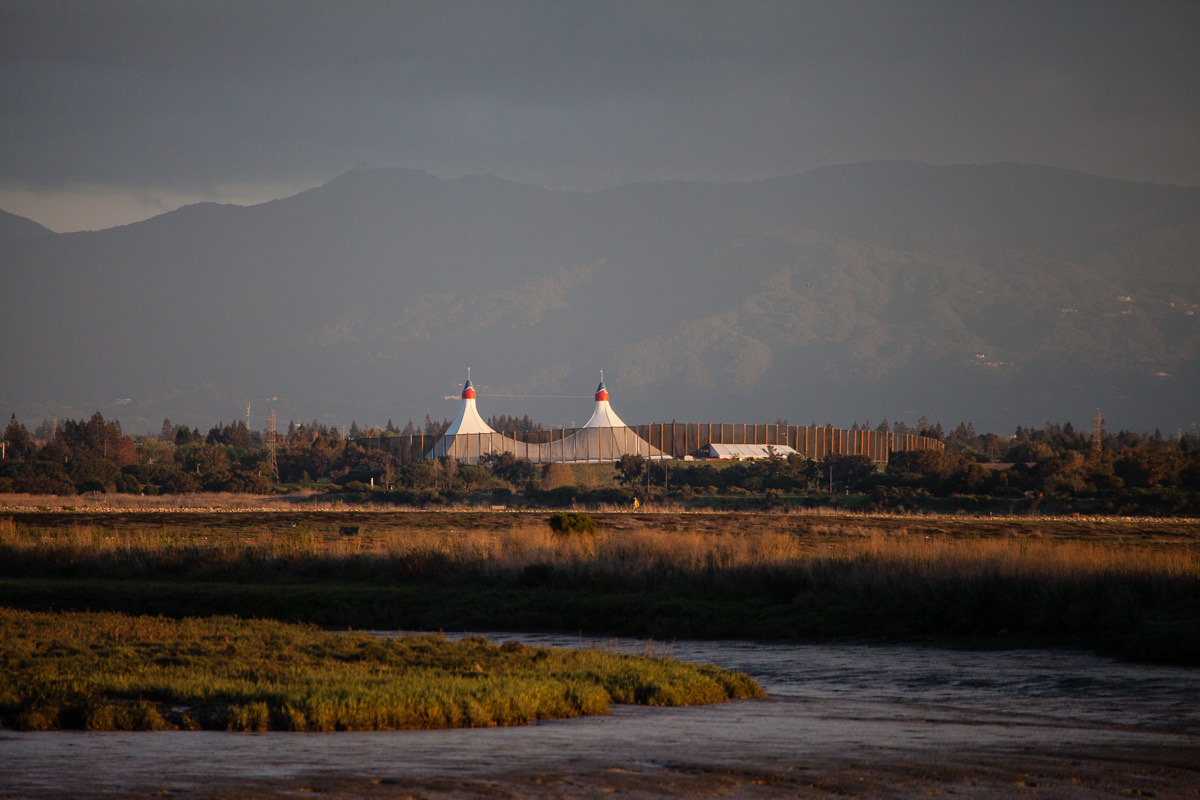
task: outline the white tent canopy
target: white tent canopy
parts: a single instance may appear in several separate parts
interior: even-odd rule
[[[602,376],[595,394],[595,405],[593,413],[587,422],[582,426],[586,429],[597,428],[623,428],[627,427],[612,408],[603,378]]]
[[[461,396],[462,402],[458,415],[444,433],[445,436],[454,436],[460,434],[493,434],[497,433],[483,419],[477,410],[476,399],[476,392],[472,385],[468,371],[468,377]]]
[[[571,462],[603,462],[619,460],[623,455],[637,455],[656,460],[669,458],[658,449],[652,446],[624,423],[612,408],[602,373],[601,379],[594,396],[595,404],[593,413],[583,427],[560,442],[553,444],[552,460]]]
[[[663,460],[669,457],[640,437],[633,429],[626,425],[611,407],[603,376],[595,394],[595,406],[592,416],[583,427],[554,441],[538,444],[522,442],[504,436],[493,429],[483,420],[476,407],[476,394],[469,376],[462,392],[462,402],[458,415],[427,455],[429,459],[447,456],[464,463],[476,463],[483,454],[509,452],[520,458],[526,458],[535,463],[580,463],[617,461],[624,455],[640,455],[648,459]]]
[[[476,392],[471,383],[469,369],[468,376],[461,395],[461,404],[457,416],[431,450],[426,455],[427,459],[448,456],[463,463],[477,463],[480,456],[486,453],[512,451],[512,447],[506,446],[520,444],[499,434],[486,423],[478,412],[476,404]]]

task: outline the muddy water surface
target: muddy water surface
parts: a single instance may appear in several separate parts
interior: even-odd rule
[[[324,734],[125,733],[0,733],[0,797],[103,796],[296,796],[364,797],[671,796],[722,794],[729,796],[918,796],[933,787],[978,796],[1023,796],[1040,785],[1044,796],[1124,796],[1131,791],[1153,791],[1160,797],[1200,795],[1200,670],[1123,664],[1082,652],[948,650],[919,646],[758,644],[745,642],[687,642],[652,646],[655,654],[745,670],[769,692],[769,699],[681,709],[616,707],[611,716],[504,729]],[[644,652],[646,642],[489,633],[489,639],[566,646],[598,646]]]

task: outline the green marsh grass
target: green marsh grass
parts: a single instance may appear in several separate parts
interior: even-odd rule
[[[0,722],[17,729],[152,730],[186,729],[324,731],[500,726],[607,713],[610,704],[685,705],[763,696],[760,688],[744,674],[659,658],[625,655],[598,649],[563,650],[510,643],[501,647],[476,636],[453,642],[441,636],[380,637],[361,633],[329,633],[310,626],[227,617],[175,619],[105,613],[55,613],[0,610]]]

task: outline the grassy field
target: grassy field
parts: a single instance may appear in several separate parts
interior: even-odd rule
[[[763,696],[760,688],[744,674],[653,657],[622,655],[598,649],[560,650],[509,643],[500,647],[476,636],[453,642],[439,636],[378,637],[359,633],[332,634],[309,626],[223,617],[175,619],[115,614],[0,611],[0,723],[17,729],[152,730],[186,729],[324,731],[496,726],[607,713],[610,704],[687,705]]]
[[[184,616],[222,614],[311,622],[322,626],[422,630],[550,630],[672,638],[709,638],[918,640],[930,637],[1091,647],[1127,658],[1200,664],[1200,538],[1195,521],[1093,518],[876,516],[818,513],[595,513],[595,533],[555,533],[547,523],[550,514],[498,512],[404,512],[345,509],[241,508],[185,512],[141,509],[14,510],[0,514],[0,605],[31,609],[87,609]]]

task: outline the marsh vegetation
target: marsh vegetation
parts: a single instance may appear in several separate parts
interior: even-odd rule
[[[17,729],[152,730],[182,729],[324,731],[498,726],[607,713],[610,704],[691,705],[762,696],[762,690],[744,674],[657,657],[622,655],[599,648],[566,650],[509,643],[501,646],[475,636],[453,642],[441,636],[380,637],[361,633],[328,633],[311,626],[227,617],[173,619],[118,614],[29,612],[0,609],[0,723]]]
[[[597,514],[594,530],[554,530],[546,514],[430,513],[338,513],[297,515],[247,512],[228,514],[15,514],[0,523],[0,604],[28,609],[91,609],[176,616],[231,614],[340,626],[417,630],[550,630],[674,638],[745,638],[799,640],[857,637],[877,640],[1006,637],[1093,648],[1132,659],[1200,663],[1200,546],[1191,523],[1156,520],[833,516],[818,514]]]

